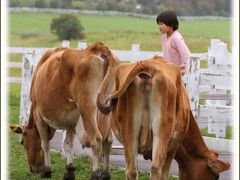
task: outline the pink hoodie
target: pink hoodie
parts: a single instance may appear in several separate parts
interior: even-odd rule
[[[168,60],[177,65],[180,69],[183,75],[184,72],[185,74],[185,70],[187,61],[191,55],[191,54],[188,48],[185,43],[183,38],[180,33],[176,30],[177,31],[174,31],[170,37],[167,37],[167,33],[163,34],[162,37],[162,43],[163,57],[167,60]]]

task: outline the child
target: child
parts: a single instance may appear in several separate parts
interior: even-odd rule
[[[156,21],[159,26],[159,29],[162,35],[162,44],[163,56],[165,59],[170,61],[174,63],[179,67],[182,74],[183,75],[184,75],[186,66],[186,63],[191,54],[188,48],[185,43],[183,38],[179,32],[177,31],[179,23],[176,15],[175,12],[171,11],[166,11],[162,13],[161,13],[157,16]]]

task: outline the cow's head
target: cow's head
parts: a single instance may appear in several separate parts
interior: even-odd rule
[[[35,173],[41,172],[44,168],[44,157],[43,152],[41,148],[41,141],[36,127],[28,128],[27,126],[23,125],[24,126],[14,125],[10,125],[11,130],[14,132],[22,135],[21,143],[24,147],[26,151],[27,155],[28,163],[30,172]]]
[[[193,153],[188,153],[186,149],[185,150],[183,146],[180,146],[175,156],[176,161],[177,160],[179,167],[179,175],[180,179],[186,180],[189,179],[196,180],[200,179],[211,180],[215,180],[219,179],[220,173],[229,169],[230,168],[230,164],[222,161],[218,159],[218,153],[213,151],[209,151],[209,155],[208,159],[206,159],[197,155]]]

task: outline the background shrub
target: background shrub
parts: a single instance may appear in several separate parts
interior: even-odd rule
[[[58,17],[53,19],[51,23],[51,29],[52,33],[56,34],[58,36],[59,40],[64,40],[77,39],[81,39],[80,36],[81,33],[82,35],[83,28],[78,19],[77,16],[70,14],[63,14]]]
[[[47,8],[48,6],[47,2],[45,1],[47,0],[35,0],[35,7],[40,8]]]
[[[50,0],[49,3],[50,8],[59,8],[60,4],[58,0]]]
[[[21,3],[20,0],[10,0],[9,2],[9,6],[12,7],[21,7]]]

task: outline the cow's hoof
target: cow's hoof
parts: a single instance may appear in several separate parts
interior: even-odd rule
[[[110,171],[104,170],[101,175],[101,180],[110,180],[111,178],[109,172]]]
[[[101,180],[101,175],[99,170],[95,170],[97,171],[93,171],[91,176],[90,180]]]
[[[64,178],[62,179],[67,180],[74,180],[75,179],[74,170],[75,172],[75,167],[71,164],[70,164],[66,166],[65,171]]]
[[[51,174],[52,172],[50,167],[45,167],[43,171],[40,176],[42,178],[51,178]]]

